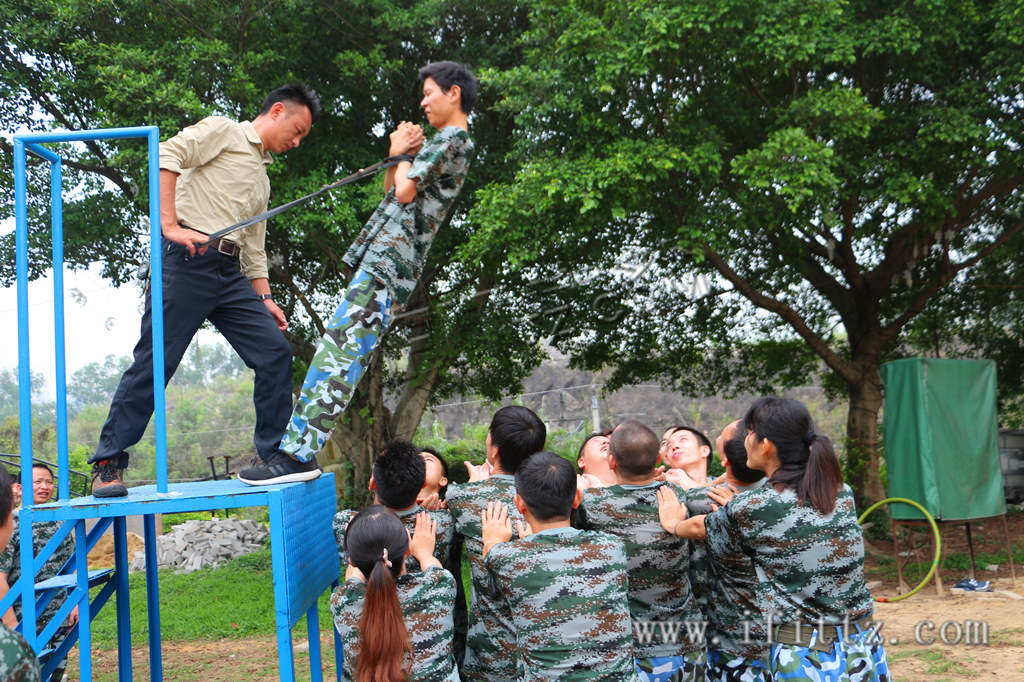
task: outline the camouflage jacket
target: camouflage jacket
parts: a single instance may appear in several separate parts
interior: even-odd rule
[[[427,512],[436,523],[436,541],[433,556],[439,560],[447,569],[450,565],[450,549],[454,533],[454,527],[451,515],[444,511]],[[343,566],[348,562],[344,547],[344,536],[346,526],[359,511],[349,509],[338,512],[335,516],[333,522],[333,528],[337,541],[340,560]],[[412,534],[415,524],[416,513],[424,510],[419,505],[415,505],[409,509],[395,513]],[[406,570],[410,573],[420,570],[419,561],[410,555],[406,557]]]
[[[695,593],[699,583],[707,592],[707,599],[710,606],[704,611],[708,626],[706,637],[710,648],[723,652],[727,658],[738,658],[767,660],[769,653],[768,641],[764,617],[758,605],[755,592],[758,580],[750,556],[740,551],[721,552],[724,548],[720,543],[710,547],[705,540],[693,543],[701,548],[703,575],[694,582]],[[766,482],[762,480],[742,489],[740,493],[762,487]]]
[[[704,648],[703,636],[691,638],[688,632],[666,635],[659,629],[649,637],[640,635],[646,623],[668,622],[677,623],[698,623],[703,619],[692,594],[689,576],[689,545],[687,541],[665,532],[661,527],[658,514],[657,491],[663,485],[669,485],[685,504],[702,502],[704,494],[692,494],[673,484],[656,481],[641,485],[617,485],[586,490],[578,518],[581,527],[615,535],[624,542],[627,557],[630,613],[634,623],[634,651],[637,658],[676,656]]]
[[[21,634],[0,623],[0,680],[7,682],[39,682],[41,678],[40,665],[33,651]]]
[[[513,525],[523,518],[514,506],[513,499],[516,492],[514,475],[497,474],[483,481],[449,485],[446,498],[458,534],[464,538],[465,550],[471,569],[471,594],[470,617],[466,652],[462,673],[467,680],[484,680],[491,682],[517,682],[514,650],[516,646],[515,626],[508,605],[501,599],[495,598],[482,554],[481,514],[491,500],[507,504]]]
[[[873,613],[873,605],[863,577],[864,546],[862,532],[857,519],[852,491],[845,483],[838,494],[834,510],[824,517],[810,506],[799,506],[794,491],[787,489],[779,493],[770,484],[746,491],[731,500],[727,506],[707,516],[705,522],[709,552],[716,557],[743,553],[752,558],[756,575],[756,595],[762,614],[771,613],[775,622],[786,623],[796,621],[817,623],[820,615],[827,622],[841,622],[845,615],[857,620]]]
[[[395,581],[406,627],[413,649],[412,660],[407,662],[410,666],[409,680],[417,682],[459,682],[453,652],[454,629],[451,609],[455,598],[455,580],[447,570],[430,566],[425,572],[406,573]],[[343,641],[343,680],[353,680],[359,648],[358,624],[362,614],[366,585],[361,580],[351,579],[335,589],[330,600],[334,623]]]
[[[618,682],[636,679],[632,653],[632,633],[629,615],[625,550],[620,540],[611,535],[566,527],[544,530],[523,539],[500,543],[492,547],[484,561],[498,594],[509,606],[517,633],[517,675],[519,680],[603,680]]]
[[[416,156],[408,173],[408,178],[419,180],[415,200],[405,204],[398,202],[392,188],[378,206],[343,258],[346,265],[369,272],[388,287],[396,307],[404,305],[416,284],[434,236],[445,219],[462,187],[473,154],[474,146],[466,131],[456,126],[450,126],[442,129],[424,145]]]
[[[20,577],[21,565],[20,539],[17,510],[15,513],[15,524],[11,540],[0,556],[0,572],[6,573],[8,585],[12,587]],[[36,583],[56,576],[62,567],[74,554],[74,547],[73,535],[69,534],[44,564],[36,576]],[[33,553],[37,556],[61,526],[63,522],[33,522]],[[53,617],[66,599],[66,590],[58,589],[41,615],[37,613],[37,632],[41,632],[43,628]],[[14,604],[16,618],[20,621],[23,617],[20,597]]]

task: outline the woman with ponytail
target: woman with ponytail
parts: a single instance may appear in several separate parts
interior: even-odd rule
[[[749,555],[757,577],[756,600],[771,632],[769,666],[773,680],[833,680],[838,681],[889,680],[888,665],[880,637],[871,628],[873,603],[863,577],[864,544],[851,490],[843,481],[840,464],[829,439],[815,432],[811,417],[803,403],[789,399],[769,397],[756,400],[745,415],[747,467],[766,473],[766,484],[719,500],[725,504],[710,514],[686,518],[686,512],[674,495],[659,494],[659,510],[663,528],[679,536],[706,540],[710,557]]]
[[[330,601],[335,625],[342,638],[344,659],[342,679],[358,682],[383,682],[418,681],[459,682],[453,654],[454,629],[452,615],[456,591],[455,580],[433,555],[437,525],[425,512],[417,515],[414,531],[411,538],[401,520],[384,505],[372,505],[352,518],[345,532],[344,541],[348,561],[344,584],[336,588]],[[421,571],[406,573],[405,562],[407,554],[418,559]]]

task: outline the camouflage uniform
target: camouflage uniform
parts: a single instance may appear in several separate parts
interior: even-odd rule
[[[618,682],[636,679],[631,648],[632,639],[628,603],[625,549],[619,539],[606,534],[566,527],[544,530],[517,541],[499,543],[492,548],[485,559],[485,565],[493,578],[495,590],[510,608],[517,633],[517,675],[519,680],[604,680]]]
[[[15,527],[11,540],[0,556],[0,572],[6,573],[8,585],[12,587],[20,577],[21,561],[17,511],[14,511]],[[36,583],[56,576],[64,565],[74,554],[75,544],[70,533],[47,560],[36,576]],[[33,553],[36,557],[42,549],[59,529],[63,522],[33,522]],[[42,631],[63,604],[67,596],[66,589],[57,589],[53,597],[41,614],[36,612],[37,633]],[[20,621],[22,617],[22,607],[20,597],[14,604],[16,618]]]
[[[703,632],[691,631],[685,625],[690,622],[699,629],[703,617],[693,597],[689,577],[689,546],[687,541],[668,533],[661,527],[658,514],[657,489],[667,484],[687,506],[706,504],[706,493],[690,493],[671,483],[655,481],[644,485],[620,485],[588,489],[585,493],[579,516],[580,526],[615,535],[624,541],[627,557],[629,584],[629,602],[634,631],[633,643],[637,666],[643,680],[704,680],[705,654]]]
[[[445,511],[429,511],[429,515],[436,523],[436,540],[433,556],[439,560],[445,568],[449,568],[449,549],[452,543],[454,532],[454,526],[451,516]],[[347,563],[347,558],[344,547],[344,538],[346,526],[359,512],[355,510],[342,510],[335,515],[333,522],[333,529],[337,540],[340,561],[343,565]],[[411,535],[414,531],[416,516],[419,512],[424,511],[419,505],[414,505],[410,509],[402,511],[393,511],[408,529]],[[406,557],[405,566],[408,573],[420,571],[420,566],[417,559],[410,555]],[[457,580],[460,576],[454,574]]]
[[[0,624],[0,680],[7,682],[39,682],[41,678],[41,672],[39,662],[31,648],[21,634],[9,628],[5,625]]]
[[[429,566],[426,571],[404,574],[395,581],[405,624],[413,649],[409,678],[413,682],[460,682],[453,655],[453,637],[452,604],[455,598],[455,580],[447,570]],[[343,680],[353,680],[359,648],[358,624],[362,614],[366,585],[361,580],[351,579],[334,590],[330,600],[334,623],[343,640]]]
[[[825,623],[841,624],[845,616],[851,621],[872,616],[873,604],[863,578],[864,543],[851,489],[845,485],[839,490],[834,510],[824,517],[808,505],[798,505],[795,493],[789,488],[780,493],[768,484],[739,494],[725,507],[706,517],[707,541],[712,556],[744,554],[752,557],[756,576],[755,596],[762,613],[771,614],[775,623],[795,623],[816,624],[822,617]],[[863,680],[885,678],[889,674],[884,651],[879,641],[871,641],[867,632],[860,633],[855,626],[826,653],[790,644],[772,644],[770,656],[771,671],[775,679],[813,680],[822,679]],[[812,638],[817,628],[806,627],[804,637]],[[835,633],[835,627],[826,627],[827,635]]]
[[[511,612],[504,600],[493,596],[491,580],[482,556],[481,514],[491,500],[508,506],[509,517],[515,529],[517,520],[524,520],[512,503],[516,492],[514,475],[497,474],[483,481],[461,484],[450,484],[446,496],[448,506],[455,523],[456,532],[463,537],[471,569],[471,595],[470,618],[465,659],[461,671],[464,679],[491,682],[516,682],[516,634]]]
[[[770,678],[767,671],[769,652],[768,639],[764,617],[758,605],[755,591],[758,580],[751,557],[742,551],[708,554],[708,542],[698,541],[708,573],[706,579],[710,607],[704,612],[708,623],[707,639],[709,643],[707,676],[709,681],[732,682],[759,682]],[[751,485],[742,487],[741,492],[763,486],[766,478]],[[722,546],[716,545],[712,548],[721,552]]]
[[[449,125],[423,145],[410,167],[408,178],[419,180],[415,200],[405,204],[398,202],[392,188],[377,208],[342,260],[355,271],[342,303],[327,328],[315,352],[280,448],[302,462],[310,461],[323,446],[348,404],[371,356],[390,320],[391,306],[404,306],[419,277],[433,238],[449,212],[463,184],[473,151],[473,144],[465,130]]]

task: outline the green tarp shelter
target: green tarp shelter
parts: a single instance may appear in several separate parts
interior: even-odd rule
[[[1006,511],[998,453],[995,362],[988,360],[962,360],[910,358],[885,363],[880,370],[886,388],[883,420],[889,496],[909,498],[922,504],[936,519],[949,521],[977,519],[1001,515]],[[896,520],[923,519],[921,513],[908,505],[891,505],[891,515]]]

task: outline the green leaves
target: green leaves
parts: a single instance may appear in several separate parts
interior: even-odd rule
[[[800,128],[786,128],[772,133],[762,145],[735,158],[732,162],[733,172],[752,187],[769,191],[781,197],[792,212],[797,213],[805,202],[814,201],[816,197],[829,197],[838,186],[840,180],[833,171],[833,150],[826,144],[813,140]]]

